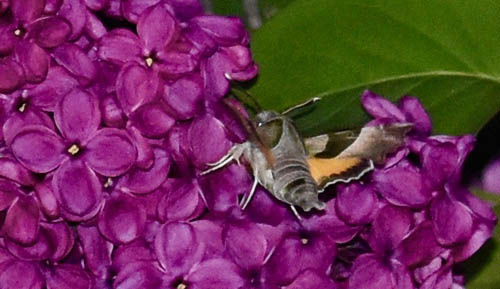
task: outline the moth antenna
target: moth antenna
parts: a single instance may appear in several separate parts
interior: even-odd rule
[[[297,109],[313,104],[317,102],[322,99],[319,97],[314,97],[304,102],[291,107],[281,113],[285,115]]]

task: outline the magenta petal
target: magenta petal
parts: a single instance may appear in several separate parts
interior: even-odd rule
[[[74,232],[72,228],[68,226],[67,222],[59,222],[55,223],[42,223],[41,225],[42,229],[46,230],[53,246],[52,255],[50,258],[51,261],[57,262],[61,260],[68,255],[73,247],[75,240]]]
[[[452,199],[447,194],[443,193],[441,195],[434,199],[431,204],[430,211],[434,231],[437,241],[444,246],[447,246],[468,240],[473,232],[472,233],[473,220],[469,210],[465,205]]]
[[[14,32],[17,28],[15,23],[12,21],[12,17],[4,17],[0,19],[0,55],[5,56],[10,55],[16,44],[18,39]],[[0,12],[2,4],[0,0]]]
[[[115,96],[113,95],[108,95],[104,96],[101,96],[99,101],[101,112],[102,120],[106,126],[119,128],[124,127],[126,122],[125,115],[122,110],[119,106]]]
[[[44,11],[46,14],[54,14],[58,12],[62,4],[63,0],[45,0],[45,4]]]
[[[188,53],[171,50],[166,51],[160,51],[157,55],[158,61],[153,63],[153,68],[158,70],[160,73],[168,78],[175,78],[183,76],[191,72],[197,68],[198,64],[198,59],[194,56]]]
[[[105,9],[109,4],[109,0],[84,0],[85,4],[89,9],[97,11]]]
[[[130,119],[133,126],[137,128],[145,137],[152,138],[161,138],[166,136],[171,127],[175,124],[175,120],[167,113],[160,103],[148,103],[141,106],[130,115]]]
[[[319,288],[326,289],[335,289],[337,288],[331,279],[325,275],[321,275],[317,272],[313,270],[306,270],[302,272],[293,282],[282,289],[315,289]]]
[[[14,242],[7,240],[5,244],[10,253],[22,260],[38,261],[45,260],[49,259],[52,255],[54,251],[56,245],[51,238],[49,231],[42,227],[39,231],[39,233],[34,243],[29,245],[19,245]]]
[[[85,86],[91,83],[94,79],[97,73],[96,67],[92,61],[89,57],[81,48],[74,44],[64,44],[57,47],[53,52],[53,56],[57,63],[65,68],[77,78],[80,84]]]
[[[339,217],[348,224],[357,225],[368,223],[372,220],[377,204],[377,197],[371,188],[355,183],[344,186],[339,186],[337,190],[338,193],[336,203],[336,211]]]
[[[0,176],[14,181],[19,184],[29,186],[35,185],[36,181],[32,173],[23,166],[19,164],[16,160],[10,157],[0,157]],[[1,209],[1,204],[0,207]]]
[[[92,38],[92,39],[97,40],[106,35],[107,31],[106,27],[104,25],[99,18],[98,18],[91,12],[87,10],[87,20],[86,24],[85,29],[86,34]]]
[[[192,76],[179,79],[170,86],[165,86],[165,94],[162,96],[165,102],[177,118],[185,120],[194,117],[200,112],[201,108],[203,93],[203,84],[201,78]]]
[[[10,118],[4,123],[2,132],[6,144],[10,146],[14,137],[23,129],[27,126],[36,125],[43,126],[53,131],[55,128],[54,124],[51,118],[45,113],[39,110],[35,109],[31,109],[28,107],[24,112],[20,113],[15,113],[11,114]]]
[[[113,289],[151,289],[166,288],[163,284],[162,276],[162,272],[159,271],[156,264],[152,262],[135,262],[127,265],[120,271],[114,280],[113,285]]]
[[[500,194],[500,159],[497,159],[490,163],[484,170],[482,174],[482,185],[485,190],[493,193]]]
[[[15,18],[24,23],[29,23],[37,18],[43,13],[44,9],[45,1],[43,0],[10,0],[10,8]]]
[[[377,289],[381,288],[392,289],[413,289],[414,287],[411,281],[409,273],[407,270],[399,270],[394,273],[390,265],[371,254],[366,254],[358,257],[353,266],[352,275],[349,279],[349,289]],[[394,276],[397,275],[404,275],[402,276]]]
[[[455,260],[459,262],[463,261],[467,259],[480,249],[483,244],[492,236],[496,223],[497,222],[491,222],[486,221],[482,222],[477,222],[473,228],[473,232],[468,241],[464,244],[460,246],[455,247],[453,251],[453,255]]]
[[[63,0],[63,4],[61,6],[59,10],[58,15],[64,17],[71,24],[72,28],[72,32],[69,40],[74,40],[78,38],[82,32],[85,26],[86,20],[86,8],[82,0]]]
[[[92,281],[89,275],[81,268],[79,266],[66,264],[61,264],[56,266],[54,270],[49,270],[46,275],[46,280],[47,288],[54,289],[90,289],[92,285]]]
[[[154,163],[154,155],[153,150],[151,145],[146,138],[142,136],[140,132],[133,126],[128,128],[128,131],[133,139],[137,150],[137,158],[135,164],[138,167],[142,169],[149,169]]]
[[[153,147],[153,150],[155,158],[153,166],[148,169],[142,169],[136,166],[131,169],[128,174],[124,176],[124,178],[120,179],[120,183],[121,189],[130,192],[137,194],[142,194],[151,192],[160,186],[166,179],[169,172],[171,162],[168,153],[163,149],[159,147]]]
[[[0,93],[7,93],[11,92],[24,83],[24,75],[23,68],[16,62],[11,59],[7,58],[0,61]]]
[[[16,186],[11,182],[1,179],[0,180],[0,211],[2,211],[10,207],[13,202],[16,201],[19,195],[23,194],[23,192]]]
[[[222,225],[214,221],[203,219],[192,222],[191,224],[195,230],[197,236],[200,241],[204,243],[204,256],[203,258],[207,260],[216,257],[220,256],[224,253],[225,249],[222,237]]]
[[[10,207],[7,212],[2,230],[9,239],[21,244],[33,244],[36,240],[39,231],[40,211],[37,202],[33,197],[27,196],[19,195],[17,200]]]
[[[135,34],[128,30],[122,29],[117,29],[119,30],[114,30],[108,33],[101,38],[98,45],[98,56],[103,60],[110,61],[119,65],[122,65],[127,62],[132,60],[137,59],[141,56],[142,50],[140,45],[139,38]]]
[[[228,92],[229,88],[229,81],[226,76],[230,76],[231,68],[226,57],[225,57],[220,53],[215,53],[214,55],[202,62],[201,67],[202,75],[204,79],[204,86],[206,93],[210,100],[219,100]]]
[[[118,197],[113,197],[107,200],[101,213],[99,214],[98,225],[100,232],[109,240],[115,244],[124,244],[132,242],[142,234],[146,225],[146,212],[144,207],[133,197],[121,193]]]
[[[43,181],[36,184],[35,187],[35,193],[40,203],[40,207],[45,216],[50,219],[55,219],[59,217],[59,206],[58,204],[52,188],[52,177],[46,177]]]
[[[97,98],[91,94],[79,89],[74,89],[60,100],[62,101],[57,104],[54,115],[55,122],[61,132],[66,139],[70,141],[78,141],[82,144],[96,131],[100,123],[100,112]]]
[[[373,179],[375,183],[376,191],[380,193],[386,200],[396,205],[413,207],[419,207],[426,204],[432,196],[431,191],[427,189],[423,182],[423,177],[416,169],[407,163],[400,162],[398,165],[387,169],[377,170],[373,173]]]
[[[364,108],[372,117],[377,118],[383,118],[401,122],[405,122],[406,120],[405,116],[401,110],[398,107],[388,100],[366,89],[361,96],[361,101]]]
[[[227,138],[224,125],[217,119],[209,115],[205,115],[204,117],[200,117],[194,120],[191,125],[188,132],[188,142],[189,142],[192,155],[192,160],[195,165],[200,168],[205,167],[207,163],[213,163],[219,160],[223,156],[225,155],[231,146],[231,142]]]
[[[154,246],[158,260],[163,268],[169,271],[173,276],[177,276],[185,274],[195,265],[201,261],[204,252],[203,243],[199,242],[195,233],[193,226],[188,223],[172,222],[162,226],[155,239]]]
[[[121,3],[121,10],[123,17],[124,17],[128,20],[133,23],[137,23],[142,13],[148,8],[155,5],[160,2],[163,2],[160,0],[122,0]]]
[[[70,160],[63,163],[56,172],[53,179],[53,184],[54,192],[62,209],[66,219],[73,221],[88,220],[96,214],[102,202],[102,187],[95,173],[82,162]]]
[[[220,44],[226,46],[234,45],[239,44],[246,38],[246,32],[244,26],[240,18],[234,17],[225,17],[221,16],[203,15],[205,16],[194,17],[191,21],[197,25],[206,33],[216,40]]]
[[[12,141],[11,146],[12,151],[19,162],[32,171],[39,173],[46,173],[58,167],[66,157],[64,154],[65,147],[58,135],[48,128],[41,126],[27,126],[18,133]]]
[[[213,259],[202,262],[187,278],[188,283],[192,284],[192,289],[210,289],[215,288],[222,289],[243,288],[244,281],[239,273],[238,268],[235,264],[225,259]],[[220,274],[220,272],[224,272],[224,274]]]
[[[274,283],[284,285],[292,282],[300,272],[302,265],[299,261],[301,261],[302,252],[303,250],[301,240],[294,237],[289,237],[282,240],[275,250],[268,262],[265,265],[266,276],[270,277]]]
[[[435,257],[444,251],[445,249],[438,244],[434,236],[431,223],[427,221],[421,224],[403,240],[395,251],[395,258],[405,265],[407,266],[411,266],[428,263]]]
[[[107,176],[117,176],[124,173],[129,170],[136,160],[137,152],[133,142],[128,134],[123,130],[112,128],[105,128],[98,131],[91,139],[86,146],[87,152],[85,156],[85,160],[92,169],[101,174]]]
[[[405,96],[399,101],[399,106],[403,112],[406,116],[406,120],[414,125],[414,130],[419,132],[426,136],[430,135],[432,129],[432,125],[431,120],[421,103],[417,98],[409,96]]]
[[[149,70],[138,64],[133,62],[123,66],[116,80],[116,89],[117,97],[122,109],[127,113],[130,113],[138,108],[142,105],[155,99],[159,86],[159,80],[157,76]]]
[[[188,180],[180,179],[166,185],[167,181],[160,189],[164,194],[161,200],[158,204],[158,217],[160,221],[165,222],[168,220],[184,220],[186,221],[197,217],[202,212],[204,205],[201,196],[201,190],[198,184],[195,180]]]
[[[146,50],[146,54],[153,52],[162,50],[173,41],[178,31],[176,20],[164,5],[159,4],[148,8],[143,12],[139,18],[137,25],[137,32]]]
[[[367,239],[372,249],[376,252],[381,253],[389,251],[395,248],[408,233],[412,225],[412,213],[409,209],[402,207],[398,207],[390,205],[387,205],[380,209],[377,215],[372,223],[372,227]]]
[[[149,247],[149,244],[145,241],[141,239],[140,239],[128,244],[120,246],[113,251],[113,262],[112,266],[115,272],[120,272],[129,264],[137,262],[143,262],[154,261],[155,259],[153,256],[152,251]]]
[[[236,263],[241,267],[245,269],[252,269],[261,267],[264,263],[267,252],[268,243],[264,234],[260,228],[254,224],[249,222],[236,222],[230,225],[225,228],[224,235],[224,240],[227,252],[228,252]]]
[[[168,3],[174,8],[176,16],[182,21],[185,21],[193,17],[203,14],[203,7],[200,2],[201,1],[193,0],[170,0]]]
[[[36,44],[32,42],[28,41],[21,41],[16,45],[15,52],[15,56],[17,61],[22,67],[24,71],[25,77],[27,82],[34,83],[38,83],[42,82],[45,78],[47,74],[49,66],[50,61],[50,57],[45,50],[40,47]]]
[[[42,18],[33,23],[30,28],[29,32],[29,36],[33,38],[39,46],[46,48],[53,48],[65,42],[71,34],[71,25],[64,18],[55,16],[57,17],[52,17]]]
[[[36,266],[30,262],[18,261],[14,261],[3,269],[0,273],[0,288],[4,289],[41,289],[43,285],[43,278]]]
[[[109,278],[109,273],[111,266],[111,256],[113,245],[105,239],[103,237],[99,232],[98,227],[92,227],[78,226],[77,229],[78,236],[82,247],[85,260],[86,267],[92,274],[98,278],[104,279]]]
[[[67,70],[59,66],[52,66],[49,70],[46,79],[41,83],[33,87],[28,89],[28,91],[30,98],[30,104],[47,111],[53,111],[56,105],[62,97],[71,91],[71,90],[79,85],[77,80],[72,77],[67,71]]]

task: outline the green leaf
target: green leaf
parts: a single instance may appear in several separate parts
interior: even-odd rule
[[[500,3],[492,0],[414,0],[404,1],[382,0],[297,0],[281,11],[252,36],[252,51],[260,67],[260,74],[256,83],[250,90],[264,108],[281,110],[316,96],[322,97],[316,108],[296,121],[300,132],[310,135],[328,131],[362,126],[369,119],[360,106],[360,94],[367,88],[395,100],[406,94],[419,97],[431,116],[436,133],[457,134],[476,133],[500,108],[500,13]]]

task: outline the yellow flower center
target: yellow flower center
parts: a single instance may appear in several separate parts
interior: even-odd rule
[[[19,106],[18,111],[20,112],[24,112],[26,109],[27,103],[23,103]]]
[[[305,238],[301,238],[301,243],[304,245],[308,244],[309,240]]]
[[[14,31],[14,35],[17,36],[21,36],[22,32],[23,31],[19,28],[15,30]]]
[[[103,188],[107,188],[112,186],[113,184],[113,180],[111,178],[107,178],[107,179],[103,186],[105,187]]]
[[[76,155],[80,150],[80,148],[75,144],[74,144],[70,146],[67,151],[72,155]]]
[[[151,67],[154,61],[153,58],[149,57],[148,56],[145,60],[147,66],[150,67]]]

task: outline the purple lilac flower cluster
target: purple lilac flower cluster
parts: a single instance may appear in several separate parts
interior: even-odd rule
[[[197,0],[0,0],[0,288],[10,289],[65,288],[135,289],[162,288],[185,289],[290,288],[463,288],[463,279],[453,273],[453,265],[470,257],[491,235],[496,219],[490,208],[459,184],[460,171],[464,158],[473,146],[473,137],[430,136],[430,120],[417,99],[405,96],[398,106],[368,91],[362,97],[363,106],[375,119],[372,124],[409,121],[415,125],[402,148],[362,181],[340,186],[323,195],[329,199],[326,211],[306,214],[298,221],[287,207],[259,188],[248,208],[243,212],[237,202],[249,191],[253,180],[244,166],[233,164],[211,174],[200,176],[201,171],[224,155],[233,144],[244,141],[246,135],[233,111],[220,101],[230,87],[229,79],[244,81],[255,77],[257,70],[248,47],[249,37],[239,19],[205,15]],[[244,109],[234,101],[233,107]]]

